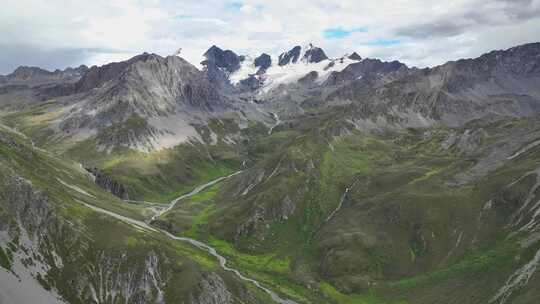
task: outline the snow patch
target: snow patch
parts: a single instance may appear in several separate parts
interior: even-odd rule
[[[266,93],[282,84],[286,84],[295,82],[309,73],[313,71],[317,72],[318,76],[316,82],[321,83],[325,81],[332,72],[337,72],[341,71],[351,64],[360,61],[344,57],[336,59],[326,59],[316,63],[309,63],[304,57],[305,52],[310,48],[303,47],[298,61],[294,63],[290,63],[282,66],[278,65],[279,56],[271,56],[272,63],[270,67],[266,70],[264,74],[258,76],[263,82],[261,93]],[[247,56],[241,64],[239,69],[230,75],[229,80],[235,85],[246,79],[251,75],[255,75],[259,68],[255,67],[254,56]]]
[[[329,59],[323,60],[317,63],[307,63],[300,60],[295,63],[292,63],[282,66],[276,64],[269,67],[266,72],[262,77],[264,83],[263,88],[263,92],[268,92],[280,85],[295,82],[304,76],[313,71],[317,72],[318,76],[316,82],[321,83],[325,81],[332,72],[339,72],[346,68],[349,64],[359,62],[346,58],[342,58],[338,59]],[[278,61],[276,59],[273,63]]]
[[[241,81],[248,78],[251,75],[256,74],[259,68],[255,66],[255,61],[254,63],[255,57],[249,55],[244,57],[246,58],[241,62],[240,67],[237,71],[233,72],[230,76],[229,79],[232,83],[236,85],[237,84]]]

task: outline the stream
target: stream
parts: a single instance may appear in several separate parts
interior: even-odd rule
[[[325,221],[325,223],[330,221],[336,214],[338,212],[342,209],[344,203],[351,189],[355,187],[355,186],[358,181],[358,179],[356,179],[347,187],[346,188],[342,195],[341,195],[339,203],[336,209],[333,210],[330,214]]]
[[[327,222],[331,220],[335,215],[338,211],[340,211],[346,198],[348,193],[349,193],[350,189],[348,186],[345,191],[342,195],[340,199],[339,203],[336,209],[335,208],[327,218],[325,222]]]
[[[127,217],[77,200],[82,204],[97,212],[103,213],[140,228],[155,232],[160,232],[172,239],[188,243],[208,253],[217,259],[222,269],[233,273],[240,279],[253,284],[258,288],[268,294],[276,303],[283,304],[298,304],[291,300],[281,298],[278,294],[263,286],[259,281],[245,276],[236,269],[227,266],[227,259],[218,253],[216,249],[205,243],[191,238],[176,236],[167,231],[152,226],[148,223]],[[196,187],[189,193],[172,200],[168,206],[158,211],[151,219],[151,221],[156,219],[160,216],[169,211],[181,200],[199,193],[209,187],[223,180],[240,173],[242,171],[238,171],[230,175],[219,178],[202,185]]]
[[[227,176],[224,176],[211,181],[205,184],[196,187],[190,192],[186,194],[182,195],[171,201],[168,206],[164,208],[156,212],[156,214],[150,219],[150,223],[151,222],[157,219],[162,215],[167,212],[173,209],[176,204],[180,201],[184,199],[195,195],[199,193],[207,188],[216,184],[225,179],[227,179],[242,172],[243,171],[238,171],[234,173]]]
[[[279,117],[276,113],[272,112],[269,113],[272,115],[275,120],[275,124],[269,129],[268,134],[269,135],[271,135],[274,128],[281,124],[281,121]]]

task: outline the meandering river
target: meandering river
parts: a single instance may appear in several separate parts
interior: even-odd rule
[[[205,243],[191,238],[175,236],[167,231],[152,226],[148,223],[127,217],[80,201],[79,202],[95,211],[108,215],[132,225],[136,226],[140,228],[156,232],[160,232],[172,239],[188,243],[208,253],[216,258],[223,269],[234,273],[241,280],[251,283],[268,294],[276,303],[285,304],[298,304],[291,300],[282,298],[276,293],[262,285],[259,281],[245,276],[238,270],[227,266],[227,259],[218,253],[216,249]],[[169,211],[180,201],[184,199],[197,194],[211,186],[217,183],[240,173],[241,170],[230,175],[219,178],[202,185],[196,187],[189,193],[181,196],[173,200],[164,208],[160,210],[153,216],[151,220],[155,220],[165,213]]]

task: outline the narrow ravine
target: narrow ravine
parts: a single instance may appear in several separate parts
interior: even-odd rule
[[[516,152],[512,155],[506,158],[509,160],[515,159],[516,158],[522,154],[526,152],[539,145],[540,145],[540,140],[536,140],[523,148]]]
[[[269,135],[271,135],[273,131],[274,128],[281,124],[281,121],[279,117],[276,113],[272,112],[269,113],[273,116],[273,117],[275,121],[275,124],[269,129],[268,134]]]
[[[325,221],[326,224],[328,222],[342,209],[343,205],[347,199],[349,193],[351,189],[355,187],[355,186],[358,181],[358,179],[355,179],[350,185],[345,188],[345,190],[341,196],[338,205],[330,214]]]
[[[345,191],[341,196],[338,206],[333,210],[327,218],[325,222],[329,222],[342,207],[345,200],[350,189],[348,186],[345,190]]]
[[[108,215],[125,222],[143,229],[155,232],[160,232],[172,239],[188,243],[208,253],[213,256],[218,260],[220,267],[227,271],[234,273],[241,280],[252,283],[258,288],[268,294],[276,303],[283,304],[298,304],[291,300],[282,298],[276,293],[262,285],[259,281],[245,276],[238,270],[227,266],[227,259],[218,253],[216,249],[205,243],[191,238],[176,236],[167,231],[152,226],[148,223],[127,217],[77,200],[77,201],[95,211]],[[197,194],[209,187],[223,180],[240,173],[242,171],[238,171],[228,176],[221,177],[205,184],[196,187],[189,193],[181,196],[173,200],[167,207],[160,210],[153,216],[151,220],[155,220],[160,216],[173,208],[181,200]]]

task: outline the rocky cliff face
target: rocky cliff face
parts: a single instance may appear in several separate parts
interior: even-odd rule
[[[214,45],[207,50],[203,55],[206,59],[200,63],[204,66],[204,71],[209,81],[222,90],[229,91],[232,89],[228,80],[230,74],[236,71],[240,68],[240,63],[245,59],[241,56],[239,56],[230,50],[224,50]]]
[[[306,63],[318,63],[324,60],[329,59],[321,48],[315,46],[311,44],[303,48],[300,46],[295,46],[290,50],[279,55],[278,60],[278,65],[283,66],[288,64],[292,64],[296,63],[300,60]]]
[[[352,54],[347,57],[350,59],[352,59],[357,61],[361,61],[362,59],[362,57],[358,54],[355,52],[352,53]]]
[[[206,75],[184,60],[176,56],[171,56],[164,58],[154,54],[142,54],[124,62],[113,63],[100,67],[93,67],[76,83],[58,86],[41,91],[42,96],[55,96],[71,108],[66,111],[51,124],[53,130],[62,132],[62,137],[69,137],[83,140],[98,135],[101,148],[107,149],[117,146],[126,146],[144,151],[153,150],[187,141],[198,136],[192,124],[205,122],[207,116],[218,115],[222,112],[231,110],[231,106],[226,96],[207,79]],[[133,122],[138,122],[128,138],[118,132],[131,127]]]
[[[272,62],[270,55],[269,55],[265,53],[262,54],[254,60],[255,67],[259,67],[260,68],[258,73],[262,73],[265,70],[271,66]]]
[[[318,63],[324,60],[327,60],[328,58],[325,53],[321,48],[315,47],[311,44],[308,49],[305,52],[304,57],[303,55],[303,60],[308,63]]]
[[[290,63],[296,63],[300,57],[302,48],[300,47],[302,46],[295,46],[290,50],[279,55],[278,60],[278,66],[282,66],[286,65]]]
[[[62,298],[70,302],[80,301],[84,302],[105,303],[122,299],[130,303],[164,303],[163,292],[167,275],[160,270],[163,257],[153,252],[147,252],[141,262],[134,263],[134,257],[125,250],[111,251],[95,248],[91,238],[91,230],[84,226],[76,228],[73,224],[58,216],[54,206],[44,194],[34,189],[31,183],[20,177],[4,179],[2,195],[4,215],[7,225],[0,230],[3,236],[1,245],[9,258],[9,268],[13,276],[25,279],[20,285],[27,284],[36,290],[28,291],[36,293],[46,291],[53,297]],[[15,291],[23,291],[25,287],[18,287]],[[36,280],[39,284],[32,284],[32,280]],[[24,294],[14,296],[24,298]]]
[[[538,67],[540,49],[538,43],[521,46],[504,51],[491,52],[478,58],[452,62],[430,69],[426,69],[397,74],[383,82],[377,82],[367,87],[351,81],[328,96],[328,100],[348,100],[352,102],[358,117],[363,120],[380,121],[382,126],[428,126],[438,122],[453,126],[459,126],[471,120],[489,117],[525,117],[535,115],[539,112],[538,102],[540,95],[536,85],[540,79]]]
[[[191,304],[229,304],[233,303],[233,296],[227,288],[222,278],[212,273],[204,276],[199,283],[197,287],[198,296],[192,296],[191,300]]]
[[[222,68],[229,73],[231,73],[238,69],[242,58],[234,53],[233,51],[229,50],[223,50],[218,47],[214,45],[209,49],[202,55],[207,59],[201,63],[206,66],[213,65],[218,68]]]
[[[109,177],[109,176],[102,172],[96,167],[86,168],[86,169],[93,177],[95,183],[99,186],[116,196],[124,200],[128,200],[129,196],[127,191],[123,185]]]
[[[359,62],[348,65],[344,70],[337,72],[332,72],[326,80],[323,85],[328,86],[333,86],[358,80],[360,80],[365,77],[369,78],[386,77],[390,74],[401,74],[405,75],[409,70],[407,66],[397,61],[385,62],[375,59],[367,58]]]

